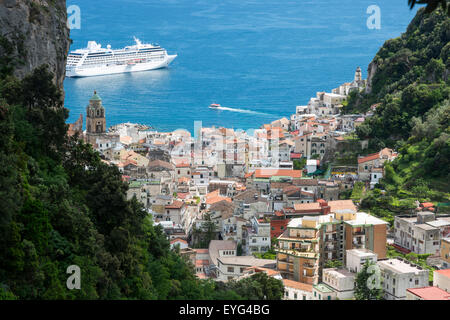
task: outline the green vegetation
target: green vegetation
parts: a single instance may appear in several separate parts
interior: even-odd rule
[[[253,254],[256,258],[265,259],[276,260],[276,252],[271,250],[264,253],[253,253]]]
[[[359,203],[359,202],[361,199],[365,190],[365,184],[362,182],[359,181],[355,183],[353,187],[350,199],[357,203]]]
[[[355,281],[356,281],[355,296],[355,300],[383,300],[383,290],[381,286],[381,276],[379,272],[379,269],[374,262],[368,260],[364,265],[362,270],[357,274]]]
[[[378,151],[384,147],[395,148],[399,153],[399,157],[391,163],[385,163],[384,177],[374,190],[368,191],[363,197],[361,204],[362,208],[392,223],[395,215],[411,213],[415,206],[415,201],[426,202],[449,202],[450,196],[448,183],[450,176],[450,81],[448,77],[450,70],[450,19],[439,9],[428,15],[421,8],[401,37],[386,41],[371,64],[377,70],[372,74],[371,89],[370,93],[353,93],[349,98],[345,112],[366,112],[371,105],[378,103],[374,116],[369,118],[356,130],[360,139],[369,139],[369,153]]]
[[[302,158],[299,160],[295,159],[294,161],[293,159],[293,164],[294,170],[303,170],[305,168],[307,160],[306,158]]]
[[[339,260],[330,260],[326,261],[326,262],[324,266],[324,268],[339,268],[343,267],[343,262]]]
[[[218,283],[216,289],[219,293],[216,294],[216,298],[224,300],[241,300],[241,297],[247,297],[248,300],[281,300],[284,295],[284,287],[282,281],[268,276],[263,272],[259,272],[249,277],[238,281],[230,281],[226,283]]]
[[[370,145],[371,149],[377,151],[382,147],[400,147],[408,138],[412,128],[411,123],[412,117],[422,117],[431,109],[449,98],[450,89],[448,75],[450,63],[450,36],[448,32],[450,25],[448,17],[439,9],[427,16],[421,8],[409,25],[406,32],[400,37],[386,41],[371,63],[373,70],[369,93],[352,93],[344,110],[348,113],[366,112],[372,104],[379,103],[374,116],[366,120],[357,130],[358,136],[362,139],[371,138]]]
[[[440,5],[444,12],[447,12],[447,15],[450,16],[450,1],[448,0],[408,0],[408,5],[409,3],[411,10],[417,4],[426,4],[425,13],[430,13],[437,9]]]
[[[433,256],[430,254],[417,254],[413,253],[405,254],[398,252],[393,246],[387,245],[387,258],[402,258],[407,260],[423,268],[424,269],[429,270],[429,279],[430,283],[433,282],[433,271],[437,269],[427,265],[426,261],[428,257]]]

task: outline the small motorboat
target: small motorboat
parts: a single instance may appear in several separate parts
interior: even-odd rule
[[[221,105],[220,104],[216,104],[214,103],[210,105],[209,108],[213,109],[217,109],[221,107]]]

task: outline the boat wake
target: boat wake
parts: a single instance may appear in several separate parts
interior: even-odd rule
[[[272,116],[271,114],[254,111],[250,110],[234,108],[224,107],[220,106],[213,109],[220,110],[235,112],[241,113],[254,114],[263,115]]]

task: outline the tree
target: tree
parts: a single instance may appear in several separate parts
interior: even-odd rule
[[[268,276],[265,272],[258,272],[250,277],[242,279],[238,282],[230,282],[230,286],[232,290],[242,297],[248,300],[281,300],[284,295],[284,286],[281,280],[276,279]]]
[[[381,287],[381,276],[379,271],[379,267],[373,262],[368,260],[364,265],[361,271],[357,274],[356,278],[356,282],[355,295],[356,300],[382,300],[383,290]]]
[[[449,0],[408,0],[408,4],[409,4],[411,9],[413,9],[416,4],[426,4],[426,8],[425,11],[426,13],[430,13],[437,9],[439,5],[440,4],[443,10],[450,16],[450,4]]]
[[[303,170],[306,165],[306,160],[307,162],[306,158],[303,158],[299,160],[295,159],[293,162],[294,170]]]
[[[325,264],[324,268],[340,268],[344,265],[343,264],[341,261],[337,260],[328,260]]]

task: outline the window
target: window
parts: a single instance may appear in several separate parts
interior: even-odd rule
[[[228,267],[227,270],[227,272],[234,273],[234,267]]]
[[[294,293],[294,299],[297,299],[297,293]]]

